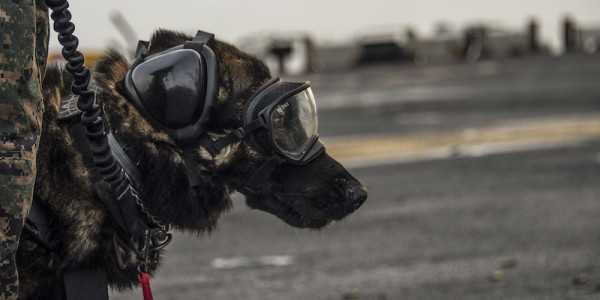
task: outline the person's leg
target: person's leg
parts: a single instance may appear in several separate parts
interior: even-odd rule
[[[38,17],[42,20],[46,17],[46,24],[36,26],[36,6],[33,1],[25,0],[18,1],[10,0],[0,0],[0,26],[2,34],[0,38],[0,202],[0,299],[16,299],[18,292],[18,278],[15,260],[15,256],[21,231],[31,203],[35,178],[36,165],[35,161],[41,130],[41,122],[43,110],[41,98],[41,84],[42,74],[37,55],[44,56],[39,60],[45,65],[47,50],[47,34],[41,31],[47,31],[47,13],[45,17],[43,12],[37,12]],[[39,45],[41,50],[36,51],[37,41],[46,45]],[[39,29],[42,34],[41,38],[36,38]]]

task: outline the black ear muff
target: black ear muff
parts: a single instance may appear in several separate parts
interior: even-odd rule
[[[136,52],[137,57],[128,72],[125,81],[125,92],[139,112],[156,128],[165,132],[178,143],[185,144],[193,144],[204,132],[204,125],[208,118],[209,108],[215,101],[218,90],[218,61],[215,54],[206,44],[214,39],[214,35],[199,31],[193,40],[148,56],[144,55],[148,48],[147,43],[140,43]]]
[[[196,152],[200,137],[205,134],[204,125],[208,118],[209,107],[215,102],[218,89],[218,61],[215,54],[206,44],[213,40],[214,35],[199,30],[193,40],[148,56],[144,55],[148,48],[148,43],[139,43],[136,53],[137,58],[128,71],[125,81],[125,91],[132,103],[144,117],[148,121],[157,129],[165,132],[181,147],[182,155],[186,168],[190,187],[201,187],[202,182],[197,173],[199,163]]]
[[[204,60],[196,51],[189,49],[180,49],[147,59],[136,67],[131,74],[131,81],[140,99],[145,99],[141,104],[154,118],[166,126],[174,129],[193,124],[202,114],[204,106],[206,90],[206,73]]]

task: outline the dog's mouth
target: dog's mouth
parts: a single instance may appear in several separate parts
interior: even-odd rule
[[[247,197],[246,200],[249,207],[271,213],[279,218],[289,225],[300,228],[321,229],[335,220],[341,220],[354,211],[357,207],[350,205],[343,205],[344,200],[335,193],[329,194],[317,194],[307,190],[305,193],[290,193],[274,192]]]
[[[281,194],[274,193],[269,197],[253,196],[247,197],[246,201],[249,207],[271,213],[279,218],[289,225],[300,228],[308,228],[319,229],[329,224],[333,219],[327,217],[308,202],[305,198],[297,195],[289,196],[285,196]]]

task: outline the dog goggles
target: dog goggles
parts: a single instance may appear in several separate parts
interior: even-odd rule
[[[324,152],[324,147],[318,136],[318,123],[317,112],[314,97],[308,82],[301,83],[283,82],[278,77],[266,83],[251,96],[245,106],[244,125],[224,137],[214,141],[207,136],[202,138],[201,143],[212,155],[216,155],[221,149],[230,144],[245,138],[252,147],[262,154],[271,157],[259,169],[240,192],[245,194],[257,192],[263,182],[274,170],[277,166],[285,162],[296,165],[306,164]]]
[[[245,119],[246,127],[256,122],[264,125],[254,130],[248,139],[250,145],[265,155],[271,155],[273,151],[285,158],[287,162],[294,164],[306,164],[322,151],[324,145],[319,141],[317,132],[318,124],[317,112],[314,97],[308,82],[302,83],[283,82],[277,78],[263,85],[248,101],[246,106]]]

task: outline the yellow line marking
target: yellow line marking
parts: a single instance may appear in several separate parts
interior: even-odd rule
[[[454,149],[482,146],[490,147],[512,145],[525,145],[533,149],[536,145],[563,144],[586,140],[600,139],[600,114],[583,116],[566,117],[555,119],[550,119],[514,122],[509,124],[479,128],[471,128],[462,130],[420,134],[355,137],[326,139],[325,144],[329,154],[342,162],[349,163],[368,160],[378,160],[429,155],[438,156]]]

